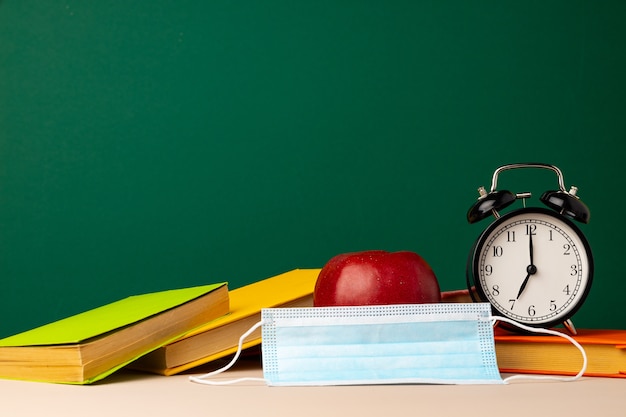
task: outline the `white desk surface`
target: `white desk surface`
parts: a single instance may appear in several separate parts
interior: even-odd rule
[[[81,386],[0,380],[0,416],[22,417],[35,416],[65,417],[82,416],[143,416],[149,417],[226,416],[273,416],[321,417],[342,416],[350,417],[383,416],[501,416],[512,417],[567,416],[618,416],[626,416],[626,379],[598,378],[583,378],[574,382],[516,380],[507,385],[400,385],[309,387],[269,387],[261,382],[246,382],[233,385],[211,386],[196,384],[189,381],[188,374],[167,377],[122,370],[93,385]],[[248,359],[215,378],[230,379],[247,376],[263,377],[259,361]]]

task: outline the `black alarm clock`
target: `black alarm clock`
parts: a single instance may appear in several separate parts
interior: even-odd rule
[[[539,163],[517,163],[498,167],[494,172],[490,192],[480,187],[478,201],[473,204],[467,214],[468,222],[474,223],[493,215],[494,220],[478,238],[469,255],[466,271],[467,284],[474,301],[489,302],[495,314],[528,326],[548,328],[563,324],[571,334],[577,334],[571,318],[584,302],[591,288],[594,266],[592,252],[587,239],[574,222],[589,223],[590,211],[577,195],[577,188],[573,186],[566,191],[562,173],[556,166]],[[505,170],[535,168],[552,170],[558,177],[559,190],[545,191],[539,200],[548,207],[526,207],[526,200],[532,196],[529,192],[517,193],[497,189],[498,176]],[[504,214],[500,212],[518,200],[523,200],[523,207]]]

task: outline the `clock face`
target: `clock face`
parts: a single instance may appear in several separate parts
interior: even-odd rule
[[[495,221],[480,237],[473,254],[473,273],[476,289],[482,299],[488,301],[499,314],[521,323],[533,326],[548,327],[562,322],[571,317],[584,301],[590,288],[593,274],[593,259],[587,240],[571,221],[551,211],[539,208],[526,208],[509,213]]]

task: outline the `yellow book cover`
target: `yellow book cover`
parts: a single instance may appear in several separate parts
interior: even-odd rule
[[[559,336],[514,334],[499,330],[495,333],[495,343],[498,365],[501,372],[542,374],[575,375],[580,371],[583,359],[579,350],[567,340]],[[571,336],[584,347],[588,360],[588,364],[585,376],[626,378],[626,330],[590,329],[579,329],[576,336]]]
[[[219,318],[186,334],[182,337],[144,356],[131,364],[130,368],[166,375],[172,375],[232,354],[236,352],[240,336],[261,319],[261,309],[277,307],[312,307],[313,292],[320,269],[297,269],[229,291],[231,313]],[[244,349],[261,344],[261,331],[259,327],[243,344]]]
[[[88,384],[102,379],[128,363],[191,330],[229,312],[228,288],[226,282],[208,285],[133,296],[0,340],[0,378],[72,384]]]

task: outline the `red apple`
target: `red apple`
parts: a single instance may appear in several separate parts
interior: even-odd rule
[[[426,261],[416,253],[407,251],[393,252],[376,250],[341,254],[336,256],[329,260],[322,269],[317,279],[314,291],[314,306],[343,306],[436,303],[441,301],[440,289],[436,276]]]

